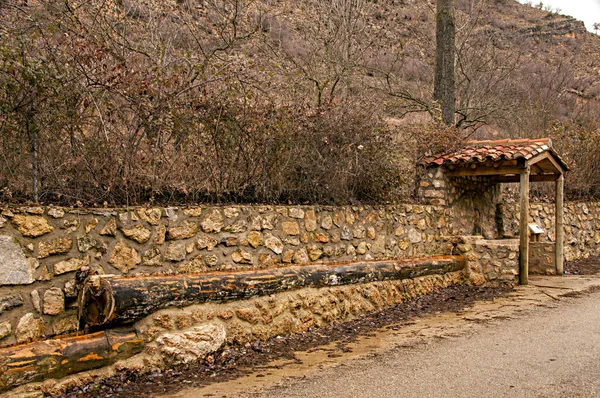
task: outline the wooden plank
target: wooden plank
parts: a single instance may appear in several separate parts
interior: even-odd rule
[[[13,346],[0,348],[0,392],[31,382],[41,381],[50,378],[57,378],[83,371],[110,365],[118,360],[130,357],[142,351],[146,341],[139,337],[133,328],[126,328],[103,331],[79,336],[73,336],[51,339]]]
[[[465,259],[461,256],[431,256],[427,257],[381,261],[367,261],[338,265],[330,265],[320,264],[263,270],[226,273],[213,273],[123,277],[111,276],[93,276],[87,279],[83,286],[80,298],[80,305],[83,321],[91,326],[132,323],[160,309],[170,307],[178,307],[209,302],[220,302],[245,299],[306,287],[322,287],[387,280],[401,280],[436,274],[443,274],[464,269]]]
[[[519,268],[519,281],[521,285],[528,285],[529,236],[528,226],[529,216],[529,168],[525,168],[520,174],[520,245]]]
[[[555,270],[557,275],[563,275],[564,271],[563,265],[564,259],[564,214],[563,210],[564,202],[564,197],[563,193],[564,189],[564,176],[561,174],[555,185],[555,230]]]

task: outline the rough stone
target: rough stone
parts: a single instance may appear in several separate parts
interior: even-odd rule
[[[167,228],[164,224],[160,224],[154,228],[155,230],[155,235],[153,241],[154,244],[161,245],[165,243],[166,237]]]
[[[299,235],[300,233],[299,226],[297,222],[282,222],[282,232],[286,235]]]
[[[36,318],[33,313],[27,313],[20,319],[16,327],[15,336],[18,343],[23,343],[34,340],[38,339],[44,335],[45,329],[45,325],[44,321],[40,318]]]
[[[0,340],[1,340],[10,335],[12,331],[11,321],[4,321],[4,322],[0,322]]]
[[[78,319],[76,314],[71,314],[71,315],[55,321],[53,325],[53,333],[57,335],[68,333],[78,330]]]
[[[219,210],[213,210],[205,216],[201,223],[201,227],[204,232],[209,233],[218,233],[223,229],[224,225],[224,220],[222,215]]]
[[[329,240],[329,235],[328,235],[325,233],[316,233],[314,236],[314,240],[315,242],[324,243],[328,243],[330,239]]]
[[[117,227],[116,219],[112,216],[106,223],[99,233],[100,235],[107,236],[114,236],[116,235]]]
[[[305,221],[305,227],[308,232],[316,231],[317,227],[317,220],[316,215],[314,210],[307,210],[304,217]]]
[[[235,263],[248,264],[252,264],[252,254],[246,251],[240,249],[232,253],[231,257],[232,259]]]
[[[321,223],[321,227],[324,229],[328,230],[332,228],[333,226],[333,220],[331,216],[329,215],[325,215],[327,216],[324,216]]]
[[[212,254],[210,255],[208,255],[204,256],[204,261],[207,266],[212,267],[216,266],[218,263],[218,258],[216,255]]]
[[[307,253],[306,249],[302,249],[295,251],[293,257],[293,262],[297,264],[307,264],[309,261],[308,253]]]
[[[199,229],[198,224],[196,223],[190,222],[186,220],[179,226],[171,227],[167,229],[167,240],[178,240],[191,238],[195,236]]]
[[[263,242],[263,237],[261,233],[256,231],[252,231],[247,234],[246,238],[249,244],[254,248],[256,248],[262,245],[264,241]]]
[[[47,281],[51,280],[52,276],[51,272],[50,272],[46,266],[42,266],[42,270],[37,280],[42,281]]]
[[[278,238],[272,235],[267,235],[266,239],[265,240],[265,246],[272,251],[277,254],[282,254],[284,246],[281,240]]]
[[[78,292],[77,285],[75,280],[68,280],[63,287],[63,291],[66,298],[71,299],[77,298],[78,294]]]
[[[86,234],[77,238],[77,244],[78,250],[82,253],[84,253],[97,246],[98,243],[95,238],[90,235]]]
[[[37,289],[32,291],[31,292],[30,294],[33,307],[38,313],[41,313],[42,312],[41,308],[41,298]]]
[[[141,208],[137,210],[138,215],[141,220],[146,222],[151,225],[155,226],[158,225],[162,216],[162,212],[160,208],[150,208],[152,209],[145,208]]]
[[[164,254],[164,258],[169,261],[176,262],[184,261],[186,256],[186,245],[183,243],[172,243],[165,248]]]
[[[422,241],[422,236],[420,231],[412,227],[411,226],[408,230],[408,239],[410,243],[417,243]]]
[[[336,212],[333,217],[333,222],[336,226],[340,227],[344,224],[345,218],[345,214],[341,211],[337,212]]]
[[[23,236],[35,238],[46,234],[52,232],[55,228],[49,225],[46,219],[40,216],[16,215],[12,218],[12,223]]]
[[[99,222],[97,218],[93,218],[93,219],[89,221],[85,228],[85,233],[88,234],[97,227],[97,226]]]
[[[341,235],[341,239],[344,240],[351,240],[353,236],[352,230],[351,228],[347,226],[343,226],[342,228]]]
[[[215,238],[208,235],[203,235],[197,240],[196,244],[198,249],[202,250],[206,249],[208,251],[212,251],[217,246],[218,242]]]
[[[165,359],[170,365],[190,363],[197,361],[203,358],[207,355],[220,349],[226,343],[226,330],[223,325],[213,323],[193,327],[186,330],[164,334],[157,338],[157,343],[162,354]]]
[[[258,257],[258,264],[262,267],[271,267],[277,264],[278,260],[276,257],[266,253],[260,253]]]
[[[13,285],[30,284],[34,282],[34,269],[27,260],[20,246],[12,237],[0,235],[0,271],[0,286],[5,285]]]
[[[79,225],[79,220],[72,218],[67,219],[63,220],[62,228],[67,230],[67,232],[74,232],[77,228]]]
[[[0,217],[0,228],[4,228],[6,226],[7,220],[7,219],[1,216]]]
[[[201,255],[199,255],[187,262],[178,266],[177,268],[178,272],[183,273],[197,273],[202,272],[207,270],[207,267],[205,266]]]
[[[373,243],[371,247],[371,252],[374,254],[381,254],[385,253],[385,249],[386,241],[385,236],[381,235]]]
[[[292,263],[294,254],[294,251],[290,249],[288,249],[283,253],[282,260],[283,263]]]
[[[406,250],[410,247],[410,243],[406,240],[403,240],[399,242],[399,246],[401,250],[405,251]]]
[[[133,240],[139,243],[144,243],[150,240],[151,234],[150,230],[141,225],[136,225],[130,228],[122,228],[121,231],[126,238]]]
[[[224,227],[223,231],[234,233],[240,233],[244,232],[248,230],[248,222],[242,219],[238,219],[231,224]]]
[[[323,254],[323,252],[320,248],[315,245],[308,248],[308,255],[311,261],[315,261],[319,259]]]
[[[49,289],[45,291],[43,301],[43,313],[47,315],[58,315],[64,311],[64,294],[61,288],[54,287]]]
[[[60,237],[47,241],[43,241],[39,243],[38,254],[38,258],[42,259],[56,254],[63,254],[67,253],[71,250],[73,241],[71,237]]]
[[[0,314],[1,314],[12,309],[23,305],[23,299],[21,295],[19,294],[12,294],[6,296],[0,297]]]
[[[305,212],[300,208],[290,208],[288,212],[289,216],[289,217],[293,218],[300,219],[304,218]]]
[[[109,263],[111,264],[122,272],[125,273],[137,267],[141,263],[141,259],[137,251],[133,248],[131,248],[124,244],[124,243],[120,241],[116,243],[110,258]]]
[[[358,225],[354,227],[352,233],[354,238],[359,239],[364,239],[366,236],[366,231],[365,227],[361,225]]]
[[[273,213],[268,213],[261,218],[261,228],[264,229],[269,230],[273,230],[275,227],[277,223],[277,214]]]
[[[157,247],[152,247],[144,252],[142,258],[142,264],[146,266],[160,266],[162,265],[161,256],[161,252],[159,248]]]
[[[356,248],[356,254],[360,255],[364,255],[367,251],[367,246],[366,242],[362,241],[363,242],[360,242]]]
[[[48,211],[48,215],[56,219],[63,218],[65,214],[64,210],[59,208],[50,208]]]
[[[85,256],[81,258],[72,258],[67,260],[61,261],[55,264],[54,265],[54,275],[58,275],[70,272],[77,271],[82,267],[90,264],[90,260],[89,256]]]
[[[228,207],[223,210],[223,211],[226,218],[231,219],[236,218],[238,217],[240,213],[238,208],[234,207]]]

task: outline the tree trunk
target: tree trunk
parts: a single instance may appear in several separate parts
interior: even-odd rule
[[[132,323],[160,309],[170,307],[178,307],[209,302],[220,302],[266,295],[306,287],[320,287],[388,280],[398,280],[457,271],[465,267],[465,258],[458,256],[433,256],[429,257],[385,261],[360,262],[341,265],[312,265],[243,272],[143,276],[135,277],[93,276],[87,279],[80,294],[80,304],[81,317],[86,324],[93,326],[111,324],[125,324]]]
[[[455,76],[455,4],[454,0],[437,0],[436,19],[436,60],[434,82],[434,99],[440,104],[442,115],[442,120],[446,125],[450,126],[454,125],[455,105],[456,99]]]
[[[144,340],[138,337],[133,328],[110,330],[79,336],[52,339],[2,348],[0,348],[0,392],[7,390],[16,386],[49,378],[57,378],[83,371],[98,368],[132,356],[142,351],[145,344]]]

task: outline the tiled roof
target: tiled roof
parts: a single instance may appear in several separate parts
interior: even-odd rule
[[[539,154],[545,151],[550,151],[565,170],[568,168],[552,147],[552,143],[550,138],[541,138],[539,139],[519,139],[513,140],[507,139],[491,141],[468,141],[465,147],[448,154],[442,154],[436,155],[423,159],[423,163],[427,165],[442,165],[472,163],[479,163],[492,162],[500,160],[515,160],[521,158],[530,159]]]

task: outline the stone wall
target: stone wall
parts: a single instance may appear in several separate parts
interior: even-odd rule
[[[556,275],[555,264],[555,242],[530,242],[529,247],[529,273],[536,275]]]
[[[2,209],[0,219],[0,346],[73,331],[77,328],[77,294],[76,271],[86,266],[102,274],[181,273],[265,268],[319,262],[399,258],[457,252],[448,237],[473,234],[474,202],[466,205],[463,197],[446,206],[420,205],[322,207],[314,206],[209,206],[186,208],[79,209],[49,207],[15,207]],[[568,260],[600,253],[600,203],[566,203],[565,208],[565,254]],[[498,219],[509,236],[518,234],[519,207],[512,203],[503,203],[501,213],[492,202],[481,217],[482,231],[497,229]],[[553,242],[553,204],[532,204],[531,217],[547,229],[542,241]],[[490,280],[515,280],[510,264],[494,265],[496,254],[489,252],[490,264],[474,270]]]
[[[502,238],[502,231],[498,224],[498,205],[502,203],[500,185],[492,182],[491,177],[459,177],[449,178],[442,167],[429,167],[420,171],[416,196],[419,201],[427,205],[438,205],[450,207],[455,218],[454,233],[460,235],[481,235],[487,239]]]
[[[0,346],[73,331],[77,328],[77,294],[76,271],[87,266],[101,274],[181,273],[254,269],[319,262],[335,262],[364,259],[403,258],[431,254],[449,253],[451,247],[441,237],[454,227],[447,220],[447,210],[441,207],[414,205],[400,205],[383,207],[332,207],[248,206],[172,208],[96,209],[71,209],[51,207],[24,207],[3,209],[0,223]]]
[[[564,231],[565,239],[564,252],[566,261],[570,261],[580,258],[585,258],[591,255],[600,255],[600,203],[572,202],[566,202],[564,208]],[[555,242],[555,208],[554,203],[532,203],[530,207],[530,222],[535,222],[546,231],[541,238],[541,242]],[[507,203],[502,214],[504,227],[508,236],[518,236],[519,232],[520,208],[518,203]]]

